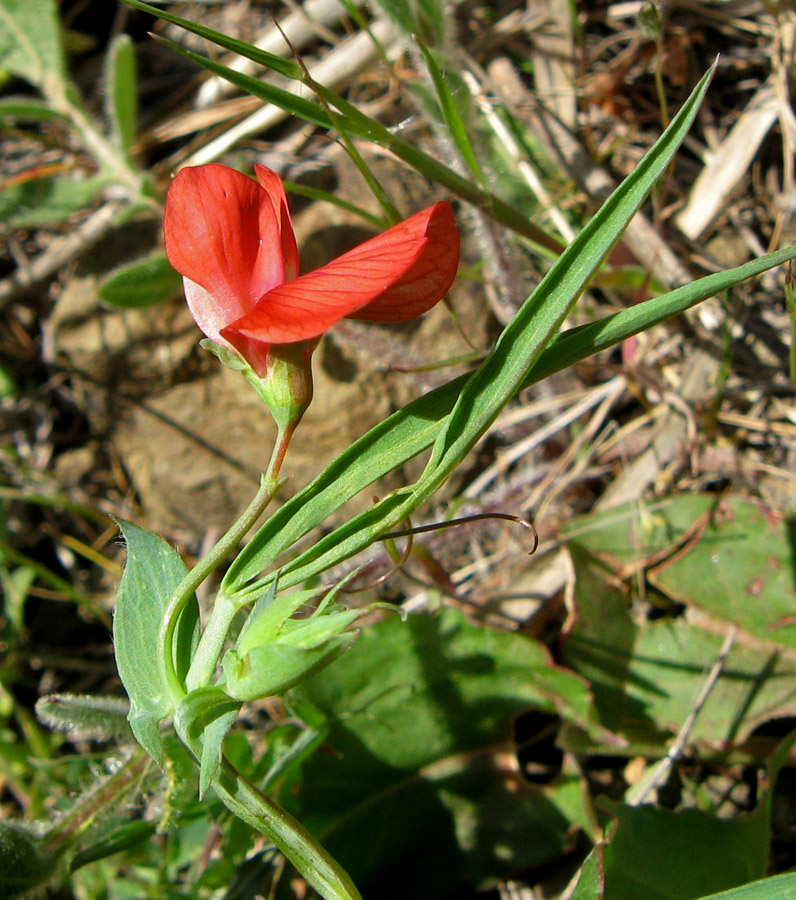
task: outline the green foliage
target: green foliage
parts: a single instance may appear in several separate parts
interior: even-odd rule
[[[112,124],[112,135],[115,145],[128,161],[132,161],[132,151],[138,130],[137,75],[134,49],[132,39],[127,34],[118,34],[111,43],[106,58],[106,105],[107,113]]]
[[[12,900],[17,897],[26,896],[47,882],[52,875],[57,861],[54,857],[42,855],[38,846],[39,842],[23,830],[0,821],[0,900]]]
[[[700,898],[700,900],[796,900],[796,874],[791,873],[760,880],[742,887]]]
[[[129,722],[138,741],[163,769],[163,779],[137,750],[119,797],[138,786],[166,800],[160,821],[125,821],[126,810],[105,810],[70,861],[82,897],[246,897],[265,892],[271,850],[238,865],[252,847],[251,826],[284,854],[323,897],[357,900],[357,883],[372,897],[446,897],[461,878],[482,889],[524,870],[561,861],[571,850],[578,830],[593,839],[604,825],[609,835],[588,857],[573,896],[577,900],[686,900],[764,875],[769,849],[772,789],[784,752],[769,767],[769,787],[753,812],[724,822],[711,806],[676,812],[616,800],[593,810],[577,766],[585,752],[664,758],[722,648],[714,623],[739,632],[688,735],[714,761],[738,747],[757,763],[752,731],[775,716],[794,715],[792,523],[771,510],[742,498],[686,497],[583,517],[565,532],[578,573],[560,664],[534,639],[473,625],[455,611],[369,625],[356,643],[350,627],[361,612],[335,606],[333,592],[306,618],[295,617],[315,590],[276,593],[279,588],[306,586],[393,528],[444,485],[511,398],[528,385],[796,255],[793,248],[704,279],[589,325],[556,333],[584,289],[616,277],[599,266],[680,146],[708,87],[707,74],[663,136],[550,270],[478,370],[411,403],[359,440],[266,522],[227,571],[215,610],[227,604],[225,624],[197,651],[198,605],[192,591],[221,560],[215,560],[189,590],[179,553],[137,525],[122,524],[128,557],[116,604],[114,639],[120,677],[130,698]],[[95,178],[28,181],[0,192],[0,216],[17,228],[57,222],[86,207],[112,182],[129,186],[129,210],[140,209],[145,190],[132,158],[137,137],[136,76],[132,42],[122,34],[110,44],[104,78],[108,135],[91,122],[67,77],[53,0],[0,0],[0,65],[39,88],[44,99],[0,99],[2,122],[61,120],[81,136],[100,173]],[[477,158],[456,72],[446,71],[444,14],[438,0],[409,0],[383,6],[406,33],[418,34],[441,120],[479,186],[458,175],[322,85],[315,85],[318,101],[299,97],[185,49],[184,56],[318,126],[377,144],[550,252],[562,249],[516,205],[493,193]],[[19,773],[52,753],[52,746],[3,689],[0,695],[0,777],[43,818],[78,789],[88,774],[82,762],[23,786]],[[430,447],[431,457],[417,482],[390,495],[283,563],[277,558],[365,487]],[[144,308],[176,294],[180,281],[159,253],[115,271],[99,289],[100,299],[116,307]],[[565,760],[549,785],[532,784],[518,768],[512,728],[531,709],[560,723],[556,743]],[[54,861],[26,831],[0,827],[0,898],[28,892],[51,877]],[[40,702],[41,718],[57,729],[103,737],[120,732],[120,701],[60,694]],[[22,628],[28,590],[41,572],[19,555],[0,558],[6,621],[2,637],[12,648]],[[234,725],[242,703],[293,689],[282,720],[277,702],[261,758]],[[300,66],[163,11],[163,17],[298,82],[309,80]],[[663,603],[684,603],[697,617],[662,616],[641,626],[630,613],[626,578],[637,575]],[[728,891],[725,900],[796,896],[791,875]],[[116,887],[109,857],[122,851],[131,885]],[[196,866],[220,833],[224,852]],[[256,604],[236,638],[240,609]]]
[[[98,294],[101,300],[112,306],[129,309],[147,308],[178,296],[182,282],[181,278],[170,265],[164,253],[157,253],[141,259],[137,260],[114,271],[99,287]]]
[[[690,900],[706,891],[717,891],[742,885],[763,875],[767,866],[769,851],[769,836],[774,786],[796,738],[795,732],[782,743],[773,757],[768,774],[768,790],[752,813],[725,820],[692,808],[673,812],[664,808],[648,806],[636,807],[605,801],[601,804],[615,819],[615,828],[603,855],[604,897],[608,900],[634,900],[641,895],[652,900]]]
[[[36,705],[36,713],[40,720],[50,728],[70,734],[84,739],[88,737],[104,740],[129,737],[129,727],[127,721],[129,710],[129,703],[122,698],[67,694],[52,694],[40,699]]]
[[[433,46],[443,42],[446,32],[446,24],[443,4],[438,0],[377,0],[378,7],[402,29],[407,36],[418,36],[427,43]]]
[[[367,896],[428,898],[445,896],[459,872],[476,884],[557,858],[565,850],[570,822],[558,806],[556,794],[523,781],[510,763],[512,721],[530,708],[562,713],[585,725],[590,709],[585,683],[554,666],[545,647],[526,637],[472,626],[461,614],[448,609],[438,616],[412,615],[405,623],[392,616],[363,631],[358,642],[335,665],[294,692],[294,702],[299,713],[308,701],[327,718],[326,753],[314,755],[303,767],[298,807],[301,817],[348,870]]]
[[[564,252],[501,335],[493,350],[481,365],[458,389],[458,395],[436,434],[430,460],[417,483],[390,494],[367,511],[353,518],[282,568],[280,579],[285,588],[301,582],[335,565],[371,544],[377,537],[395,527],[436,492],[488,428],[503,407],[523,386],[546,345],[559,328],[604,258],[671,159],[694,118],[710,81],[710,73],[706,74],[665,133]],[[223,583],[229,595],[243,589],[246,581],[274,561],[262,549],[274,527],[272,518],[234,561]],[[373,472],[366,483],[378,476]]]
[[[87,178],[35,178],[0,190],[0,218],[9,225],[20,228],[27,228],[60,222],[90,205],[109,184],[107,176],[100,175]]]
[[[26,80],[43,90],[45,94],[55,89],[65,81],[66,69],[56,3],[52,0],[0,0],[0,65],[9,72]]]
[[[614,900],[636,900],[639,896],[652,900],[689,900],[707,891],[714,891],[743,884],[764,874],[768,853],[768,817],[759,811],[751,816],[720,820],[699,810],[672,811],[649,806],[634,808],[604,801],[602,806],[616,818],[616,830],[605,850],[605,897]]]
[[[174,712],[176,704],[164,675],[162,662],[158,657],[156,639],[173,593],[187,572],[178,554],[161,538],[129,523],[119,523],[127,545],[127,560],[117,596],[114,619],[114,640],[116,659],[120,677],[130,700],[129,722],[138,741],[160,764],[164,765],[164,754],[159,729],[160,720]],[[184,677],[189,665],[199,607],[194,599],[180,617],[175,644],[175,668]]]
[[[674,732],[686,719],[708,670],[718,655],[723,641],[714,624],[718,621],[743,627],[691,732],[692,738],[718,748],[747,738],[757,726],[775,716],[796,715],[793,685],[796,672],[792,658],[782,650],[791,645],[791,629],[777,626],[784,610],[792,610],[796,602],[790,558],[790,526],[787,519],[742,497],[730,497],[720,501],[713,495],[681,495],[648,507],[636,504],[576,519],[567,529],[578,576],[575,599],[576,617],[565,642],[566,663],[590,681],[602,725],[640,744],[656,740],[662,728]],[[665,617],[641,626],[632,620],[624,590],[617,586],[614,576],[626,577],[647,562],[649,583],[677,601],[712,613],[695,621]],[[758,565],[773,580],[771,601],[759,602],[767,582],[755,582]],[[756,634],[768,643],[753,642],[745,635]]]
[[[443,71],[437,62],[432,51],[421,39],[417,39],[436,92],[443,119],[450,136],[470,171],[482,185],[486,186],[486,178],[479,164],[465,124],[461,110],[466,109],[471,99],[464,83],[452,74]],[[458,80],[455,94],[450,85]]]

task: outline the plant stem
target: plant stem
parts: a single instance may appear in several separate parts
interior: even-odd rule
[[[118,805],[121,796],[130,790],[145,773],[152,761],[148,754],[140,747],[136,747],[125,762],[86,796],[78,801],[69,813],[60,818],[57,823],[48,833],[41,848],[45,855],[62,852],[75,843],[95,822],[105,809]]]
[[[279,429],[271,458],[257,493],[245,511],[229,530],[215,545],[185,576],[172,596],[162,622],[159,635],[159,662],[175,708],[188,690],[208,683],[216,666],[230,624],[238,608],[222,596],[212,610],[196,651],[184,687],[177,675],[174,663],[173,639],[179,617],[195,591],[241,541],[258,520],[274,496],[280,484],[278,475],[295,427]]]
[[[287,812],[261,793],[251,784],[242,777],[227,759],[223,757],[218,772],[213,781],[213,787],[225,806],[239,818],[269,838],[307,881],[314,888],[327,900],[361,900],[361,896],[349,876],[304,827]]]

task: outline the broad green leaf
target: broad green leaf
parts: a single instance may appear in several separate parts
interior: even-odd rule
[[[71,215],[89,206],[109,182],[107,177],[100,175],[77,180],[68,177],[32,179],[0,190],[0,218],[5,224],[18,228],[25,228],[63,221]]]
[[[122,32],[113,39],[107,53],[105,76],[106,108],[111,123],[114,142],[127,160],[131,160],[131,152],[138,133],[138,106],[137,101],[138,91],[135,53],[132,39]]]
[[[0,66],[43,90],[46,96],[54,88],[64,81],[66,69],[55,0],[0,0]]]
[[[567,665],[590,682],[600,723],[631,742],[645,746],[664,745],[684,724],[723,644],[723,635],[681,619],[660,618],[640,626],[632,620],[625,593],[615,585],[615,577],[577,545],[569,544],[577,575],[575,589],[574,622],[564,639],[564,659]],[[725,662],[722,671],[691,730],[690,740],[720,752],[744,739],[763,721],[796,714],[796,662],[761,646],[749,646],[739,637]]]
[[[506,404],[522,388],[544,348],[561,325],[589,281],[676,152],[698,110],[709,83],[712,70],[703,77],[666,131],[563,253],[500,336],[493,351],[465,383],[435,440],[430,460],[417,482],[392,494],[335,530],[282,568],[283,588],[314,576],[370,545],[381,534],[396,526],[436,492],[482,436]],[[233,566],[230,577],[239,577]]]
[[[796,736],[792,734],[779,745],[770,765],[765,792],[754,811],[725,820],[696,809],[674,811],[652,806],[632,807],[606,800],[601,803],[616,820],[616,827],[604,852],[605,899],[611,900],[690,900],[707,892],[714,892],[743,885],[764,875],[769,856],[770,826],[774,786]]]
[[[763,876],[767,862],[769,838],[767,817],[756,814],[720,819],[698,810],[690,809],[675,812],[654,806],[628,807],[609,800],[599,804],[616,818],[616,830],[604,852],[605,880],[604,900],[690,900],[706,892],[723,890]]]
[[[174,713],[173,703],[157,657],[158,635],[163,617],[172,594],[187,571],[177,552],[158,536],[130,523],[122,522],[120,526],[127,545],[127,560],[117,596],[114,618],[114,638],[115,654],[120,677],[130,700],[129,721],[140,744],[162,765],[163,754],[157,722]],[[187,671],[195,628],[198,618],[198,606],[194,598],[181,617],[175,642],[175,667],[181,676]]]
[[[663,562],[649,573],[650,582],[677,600],[735,624],[756,637],[796,650],[796,589],[794,582],[793,518],[758,501],[737,496],[721,498],[699,523],[700,528],[682,552]]]
[[[304,765],[298,800],[301,818],[349,871],[368,897],[445,897],[453,872],[464,872],[473,883],[555,859],[566,851],[570,822],[545,790],[524,781],[517,770],[511,740],[513,718],[533,707],[560,712],[585,724],[590,702],[581,680],[553,665],[546,648],[528,637],[471,626],[460,613],[448,609],[438,616],[414,615],[405,623],[390,617],[364,630],[358,642],[334,665],[293,692],[300,703],[308,701],[328,717],[327,753],[317,753]]]
[[[635,503],[587,514],[570,521],[562,531],[562,536],[600,559],[622,578],[673,554],[689,539],[702,517],[707,518],[720,499],[715,495],[701,494],[680,494],[652,503]]]
[[[164,253],[158,253],[135,261],[114,271],[99,287],[98,294],[101,300],[113,306],[124,308],[144,308],[158,304],[177,296],[180,292],[182,281],[181,277],[170,265]]]
[[[311,483],[282,506],[258,531],[232,564],[225,578],[225,584],[233,593],[273,562],[278,555],[322,522],[356,494],[430,446],[439,434],[457,398],[469,376],[462,376],[412,402],[376,426],[342,453]],[[645,301],[599,321],[581,326],[556,335],[532,367],[522,387],[526,387],[591,355],[614,345],[744,280],[796,257],[796,247],[792,247],[724,272],[711,275],[664,295]],[[253,593],[262,588],[255,586]]]
[[[726,891],[699,898],[699,900],[796,900],[796,873],[788,873],[760,880],[749,884]]]

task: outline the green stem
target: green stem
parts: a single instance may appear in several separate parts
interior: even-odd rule
[[[214,790],[227,808],[238,817],[271,840],[307,881],[313,887],[327,900],[361,900],[361,896],[350,877],[304,827],[287,812],[257,790],[254,786],[244,779],[226,759],[222,758],[218,772],[213,781]]]
[[[118,806],[121,797],[137,784],[146,771],[152,761],[148,754],[137,746],[126,761],[95,789],[73,807],[47,834],[41,850],[47,855],[62,852],[72,845],[94,824],[105,809]]]
[[[230,624],[237,609],[221,594],[214,606],[195,653],[186,680],[186,686],[182,685],[175,669],[173,647],[174,635],[180,615],[196,590],[240,542],[261,516],[273,498],[280,484],[278,476],[295,426],[279,429],[268,468],[262,478],[259,490],[245,511],[230,529],[216,544],[184,577],[172,596],[162,622],[159,635],[159,660],[165,682],[169,687],[172,702],[175,709],[187,691],[208,683],[215,669]]]
[[[71,86],[58,82],[47,91],[47,97],[56,110],[68,117],[81,136],[86,147],[94,156],[104,170],[126,187],[129,202],[139,202],[143,195],[144,180],[141,174],[133,170],[122,156],[99,130],[86,112]],[[157,208],[156,204],[152,201],[153,207]]]
[[[215,670],[230,627],[235,616],[240,608],[240,604],[234,602],[221,591],[216,595],[211,612],[192,659],[186,678],[186,688],[188,692],[209,684]]]

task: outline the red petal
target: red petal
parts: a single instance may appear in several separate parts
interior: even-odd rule
[[[204,288],[184,277],[183,282],[186,301],[195,321],[204,334],[221,344],[232,345],[260,376],[264,376],[267,369],[268,353],[270,344],[259,340],[238,336],[232,341],[227,341],[220,333],[226,324],[213,298]]]
[[[396,322],[414,318],[429,309],[442,298],[454,279],[458,262],[459,240],[451,207],[446,202],[440,202],[406,220],[312,273],[272,289],[261,298],[254,309],[224,330],[223,335],[237,334],[273,343],[288,343],[318,336],[342,318],[349,316],[383,322]]]
[[[299,255],[293,227],[283,183],[280,177],[271,170],[264,166],[255,163],[254,170],[260,184],[270,196],[276,214],[281,237],[282,255],[285,266],[285,276],[284,281],[291,281],[299,276]]]
[[[235,320],[249,311],[264,293],[284,281],[285,272],[279,226],[270,195],[255,182],[235,170],[216,164],[181,169],[168,191],[164,220],[166,253],[172,266],[184,276],[205,290],[206,296],[192,310],[199,326],[211,337],[218,336],[206,330],[204,322],[220,318],[225,324]]]

